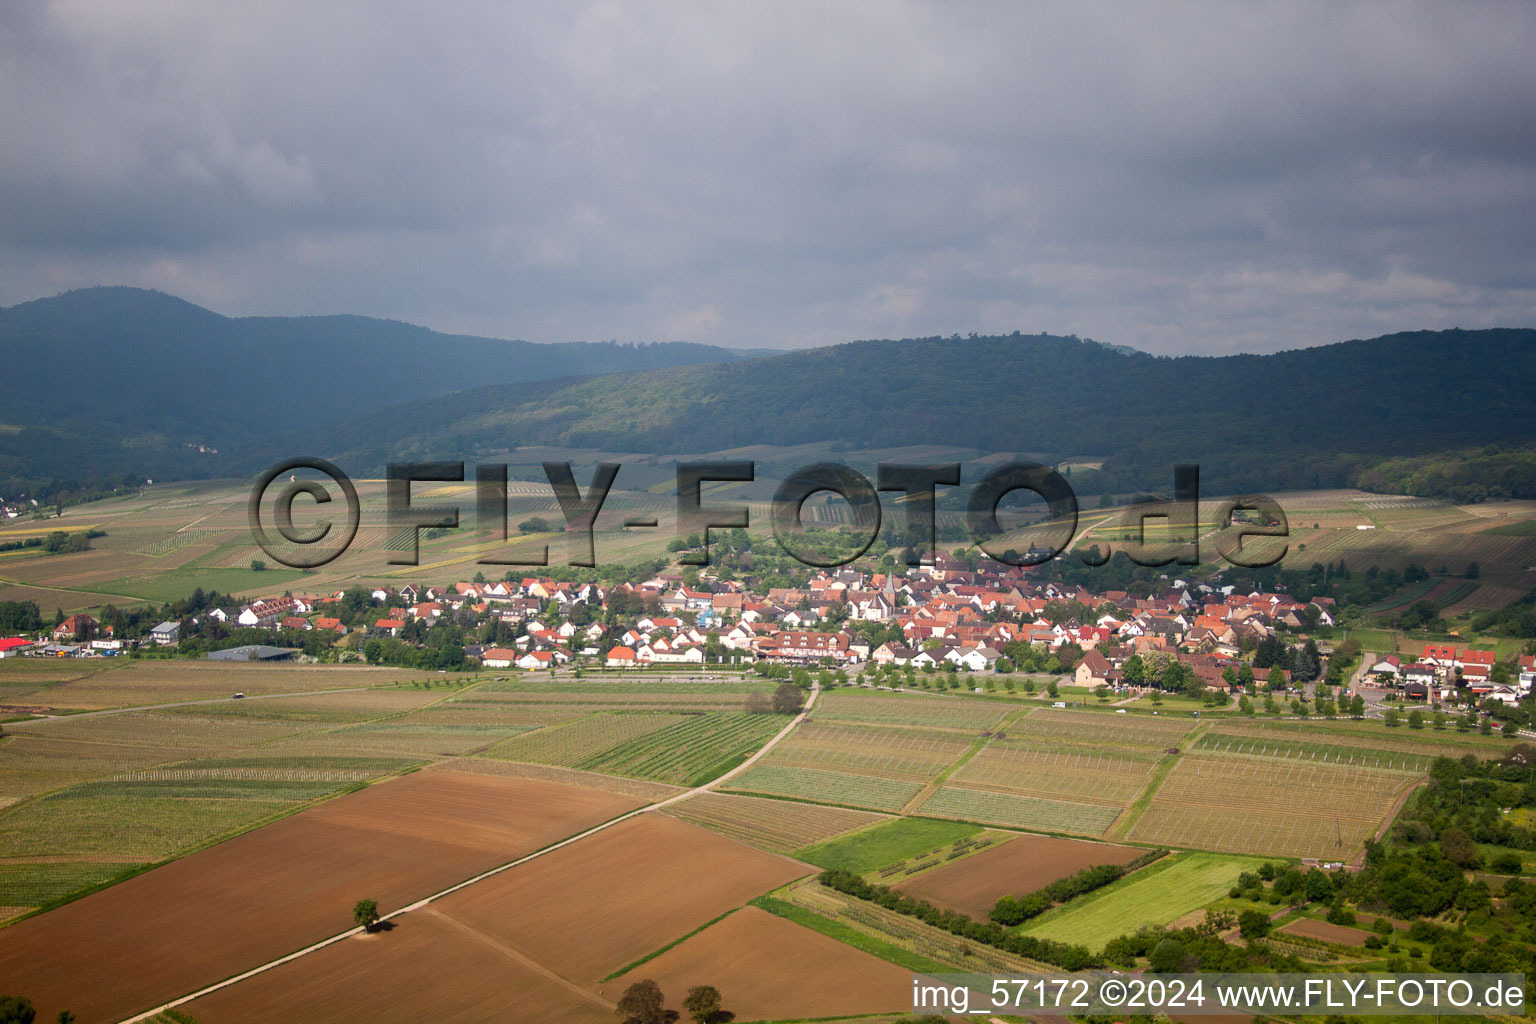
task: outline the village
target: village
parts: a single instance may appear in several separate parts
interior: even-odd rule
[[[1373,699],[1515,705],[1532,694],[1536,657],[1523,656],[1511,672],[1490,651],[1427,643],[1417,659],[1368,653],[1339,636],[1333,599],[1319,596],[1305,603],[1280,593],[1239,593],[1230,585],[1172,579],[1144,594],[1032,579],[1028,569],[982,559],[975,563],[941,554],[904,575],[847,569],[809,574],[801,586],[753,590],[747,582],[701,573],[662,572],[643,580],[608,585],[543,577],[353,589],[325,594],[283,594],[247,603],[207,604],[200,591],[186,615],[149,624],[111,609],[102,619],[78,612],[31,636],[0,638],[0,658],[182,655],[220,661],[353,661],[403,664],[429,651],[451,651],[431,668],[519,670],[693,668],[715,665],[811,666],[857,672],[953,674],[945,685],[958,690],[960,672],[997,682],[1016,672],[1054,677],[1060,684],[1120,695],[1172,690],[1225,702],[1259,692],[1302,694],[1307,683],[1346,711],[1352,688],[1373,691]]]

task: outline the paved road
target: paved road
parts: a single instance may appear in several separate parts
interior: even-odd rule
[[[805,708],[758,751],[740,765],[707,783],[660,801],[639,808],[521,858],[502,865],[410,904],[381,918],[387,920],[420,910],[445,897],[491,877],[572,844],[645,813],[667,807],[710,791],[748,770],[768,753],[809,715],[819,695],[819,683],[814,683]],[[235,976],[129,1018],[121,1024],[135,1024],[219,990],[310,954],[363,932],[360,926],[335,935]]]

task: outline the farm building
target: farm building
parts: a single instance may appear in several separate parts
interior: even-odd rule
[[[207,655],[207,660],[222,661],[259,661],[263,662],[290,659],[294,654],[294,650],[264,645],[246,645],[219,651],[211,652]]]

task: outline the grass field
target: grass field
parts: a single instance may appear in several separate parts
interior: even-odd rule
[[[952,843],[981,831],[975,825],[919,818],[902,818],[869,828],[832,841],[798,850],[794,855],[799,859],[827,869],[842,869],[862,874]]]
[[[1135,931],[1142,926],[1164,925],[1223,896],[1242,871],[1255,870],[1263,860],[1204,853],[1178,855],[1164,859],[1109,886],[1073,900],[1038,917],[1021,929],[1028,934],[1100,949],[1109,939]]]

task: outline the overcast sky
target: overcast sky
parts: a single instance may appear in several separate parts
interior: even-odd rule
[[[980,332],[1073,333],[1162,353],[1269,351],[1418,328],[1536,325],[1536,7],[1528,3],[1130,5],[827,3],[644,4],[207,3],[203,0],[5,0],[0,22],[0,305],[103,282],[156,287],[230,315],[351,312],[403,319],[439,329],[536,340],[687,340],[778,349],[865,338]]]

